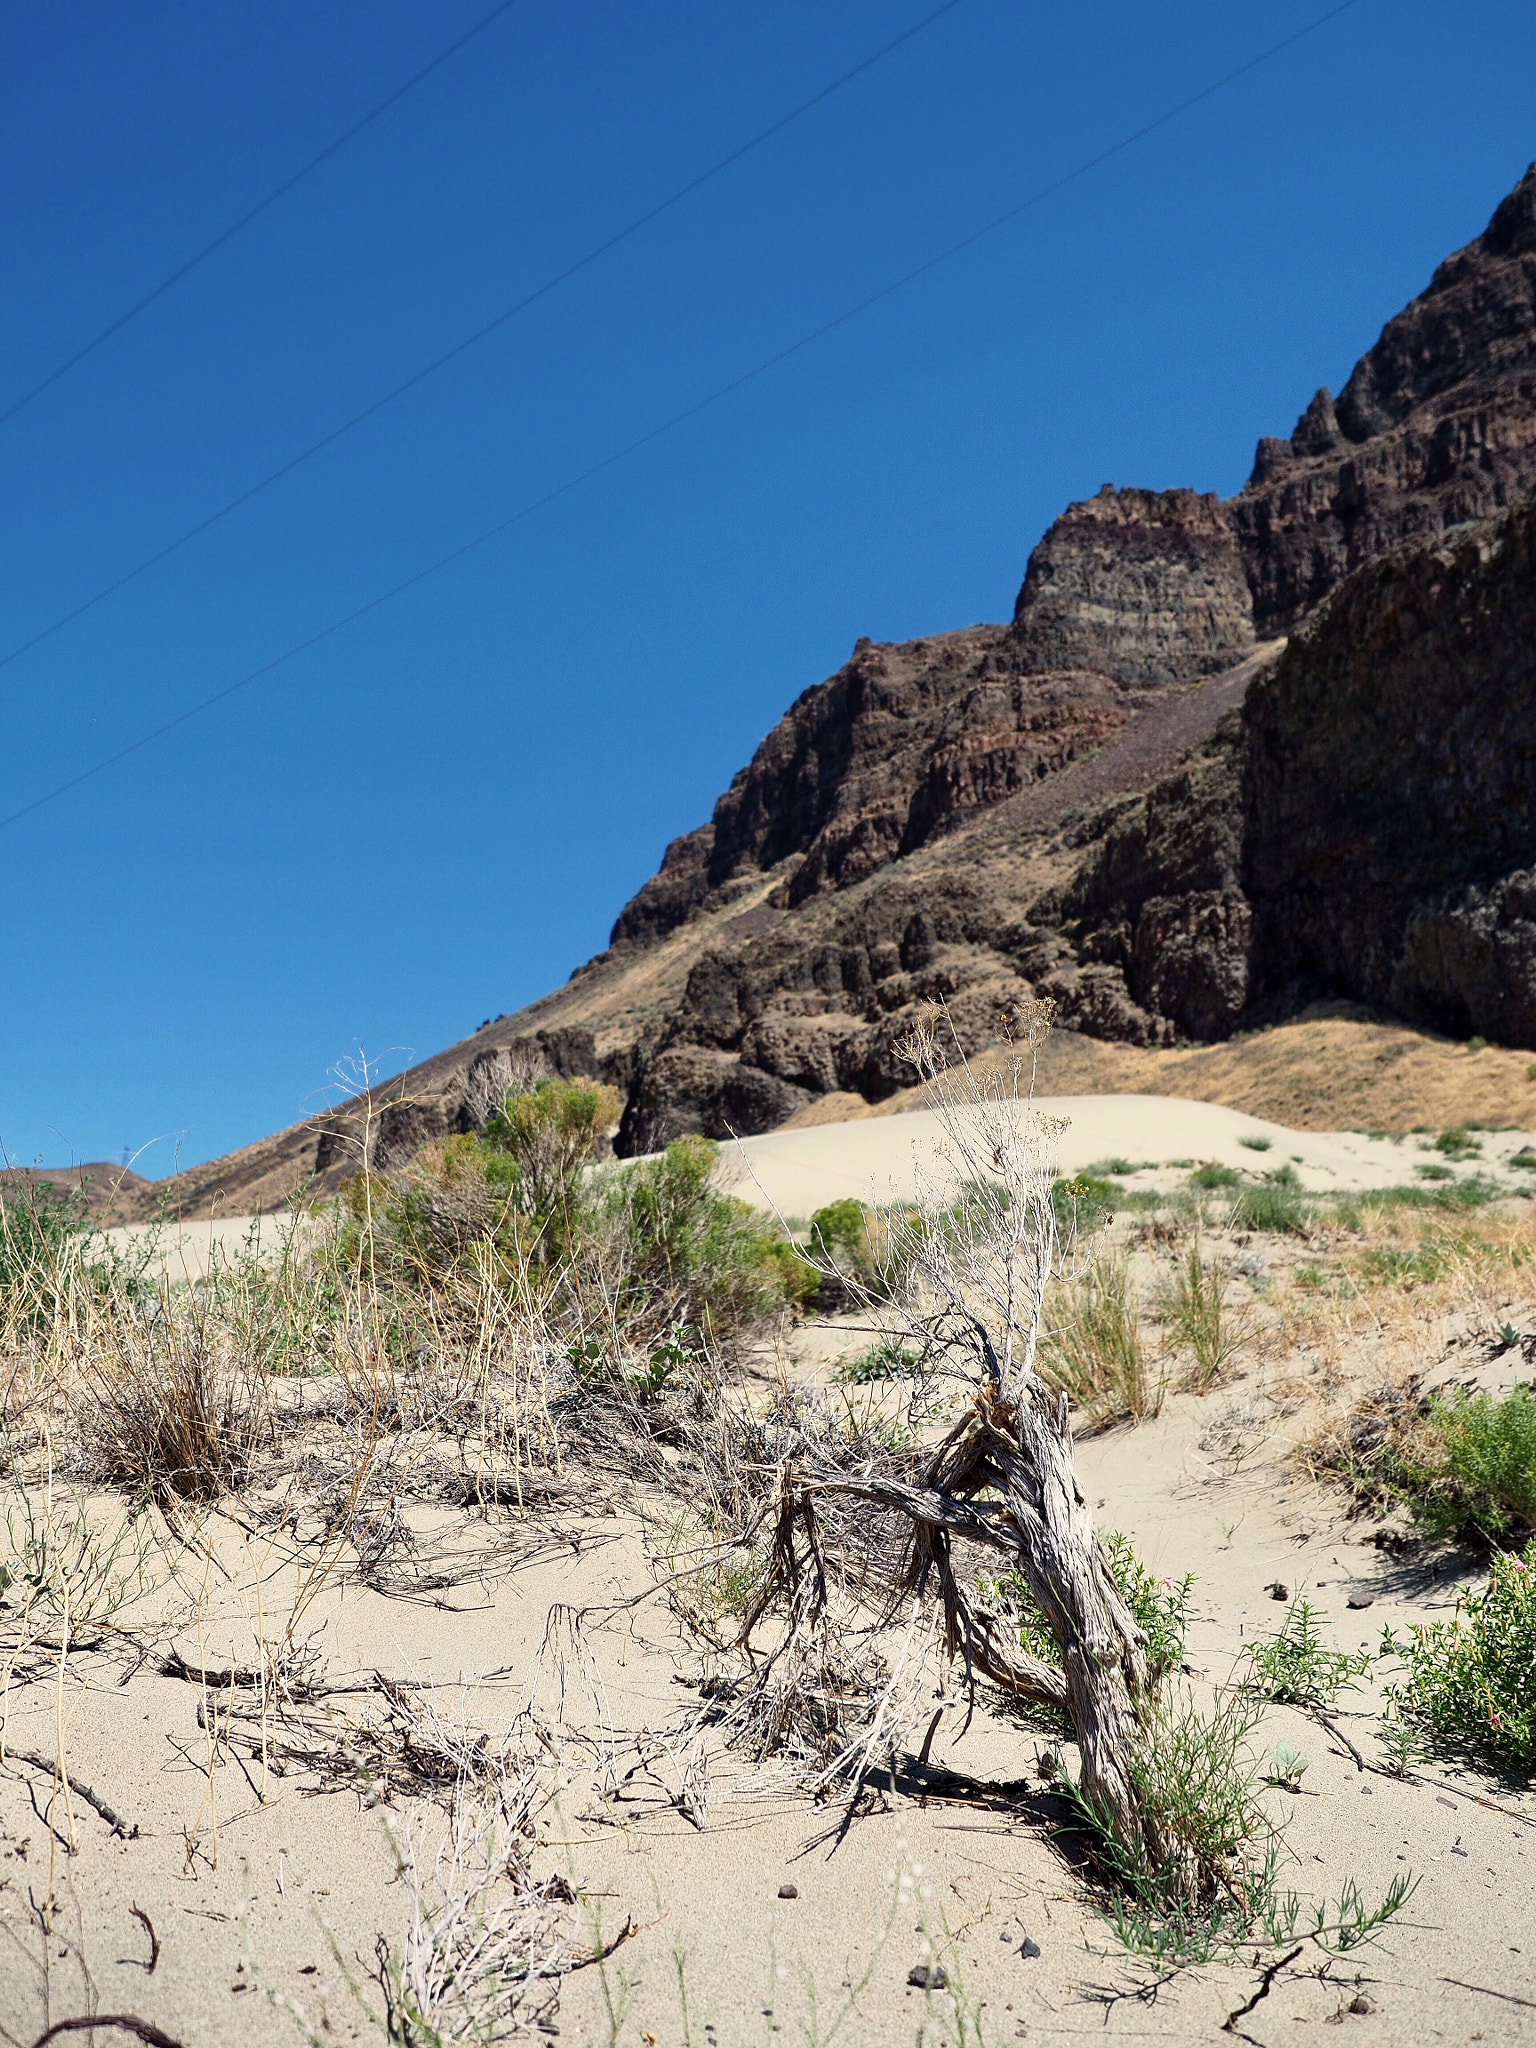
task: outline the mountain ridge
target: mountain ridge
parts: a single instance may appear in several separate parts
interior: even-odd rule
[[[324,1189],[362,1162],[397,1166],[428,1138],[477,1126],[483,1104],[512,1072],[598,1073],[622,1090],[621,1152],[648,1150],[683,1132],[763,1131],[839,1093],[878,1103],[902,1084],[897,1048],[918,1008],[942,1000],[967,1051],[987,1045],[1011,1002],[1047,996],[1069,1030],[1149,1049],[1218,1039],[1333,992],[1441,1027],[1487,1029],[1536,1044],[1536,926],[1525,939],[1523,863],[1536,857],[1536,756],[1527,761],[1525,707],[1533,683],[1515,652],[1532,537],[1518,510],[1536,488],[1536,166],[1531,167],[1471,244],[1449,256],[1360,359],[1338,396],[1319,389],[1288,436],[1261,438],[1249,479],[1234,496],[1110,487],[1063,510],[1031,552],[1010,620],[884,645],[862,638],[837,674],[801,693],[722,794],[709,820],[670,842],[658,870],[620,911],[608,946],[559,989],[411,1070],[379,1092],[182,1178],[185,1195],[200,1205],[311,1176]],[[1439,729],[1413,739],[1419,699],[1464,738],[1489,716],[1519,754],[1512,772],[1474,745],[1456,816],[1496,801],[1508,830],[1473,832],[1470,862],[1448,836],[1407,894],[1385,853],[1393,774],[1424,801],[1458,772]],[[1350,862],[1372,881],[1347,920],[1334,915]],[[1413,630],[1432,641],[1444,677],[1414,660]],[[1288,835],[1312,863],[1292,873],[1276,847]],[[1501,607],[1507,624],[1478,634],[1477,605]]]

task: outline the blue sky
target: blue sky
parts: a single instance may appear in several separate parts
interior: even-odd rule
[[[320,1107],[329,1069],[360,1045],[390,1067],[436,1050],[561,982],[797,693],[841,664],[860,634],[893,639],[1009,615],[1030,546],[1061,506],[1108,481],[1235,491],[1262,432],[1286,433],[1319,382],[1334,386],[1446,252],[1473,237],[1536,152],[1536,13],[1513,0],[1360,0],[1339,18],[905,290],[256,685],[0,834],[6,1000],[0,1007],[0,1142],[14,1160],[117,1157],[126,1144],[151,1174],[220,1154]],[[132,587],[0,671],[0,813],[16,809],[617,449],[1323,12],[1314,5],[960,0],[941,20],[611,255]],[[523,1],[82,365],[1,427],[0,655],[39,630],[929,11],[933,2]],[[1,265],[0,410],[487,11],[488,0],[50,6],[31,0],[0,22]]]

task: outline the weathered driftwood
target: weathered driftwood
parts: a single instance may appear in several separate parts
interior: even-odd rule
[[[896,1512],[914,1536],[902,1590],[938,1594],[948,1650],[977,1671],[1025,1698],[1065,1709],[1081,1751],[1080,1790],[1130,1854],[1160,1866],[1169,1852],[1136,1795],[1132,1763],[1152,1689],[1144,1636],[1118,1591],[1076,1478],[1066,1397],[1049,1391],[1035,1367],[1047,1285],[1060,1257],[1053,1198],[1052,1128],[1032,1108],[1032,1069],[1023,1061],[1002,1077],[946,1068],[933,1033],[912,1048],[946,1141],[945,1175],[920,1188],[916,1204],[884,1219],[887,1266],[879,1289],[864,1287],[863,1302],[924,1342],[925,1356],[943,1355],[967,1368],[974,1390],[968,1410],[913,1483],[874,1470],[784,1468],[774,1570],[747,1622],[748,1633],[774,1596],[788,1592],[792,1628],[826,1609],[826,1569],[817,1543],[817,1496],[850,1496]],[[950,1560],[957,1536],[999,1551],[1021,1572],[1059,1647],[1060,1671],[1020,1652],[1016,1632],[959,1583]],[[1050,1019],[1044,1010],[1026,1019],[1029,1047],[1036,1050]],[[839,1275],[858,1294],[858,1276]]]

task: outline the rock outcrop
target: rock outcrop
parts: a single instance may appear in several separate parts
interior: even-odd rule
[[[1357,364],[1336,403],[1325,389],[1317,392],[1289,439],[1261,439],[1251,480],[1225,510],[1242,548],[1260,636],[1288,632],[1352,572],[1406,542],[1421,542],[1510,508],[1536,487],[1536,170],[1534,166],[1496,210],[1484,234],[1441,264],[1426,291],[1386,325],[1378,342]]]
[[[761,1128],[834,1089],[875,1097],[893,1085],[891,1041],[924,998],[963,1004],[966,1032],[984,1033],[983,1013],[1028,990],[1050,996],[1073,1028],[1143,1044],[1218,1037],[1310,989],[1346,990],[1427,1020],[1534,1038],[1523,872],[1467,821],[1415,833],[1405,734],[1421,732],[1419,703],[1436,706],[1416,775],[1446,803],[1477,749],[1440,693],[1519,688],[1490,645],[1469,668],[1424,618],[1401,630],[1434,646],[1434,679],[1397,651],[1376,676],[1399,705],[1395,753],[1348,682],[1367,639],[1361,609],[1430,583],[1457,609],[1429,555],[1401,560],[1524,500],[1536,484],[1536,167],[1473,243],[1447,260],[1356,366],[1337,402],[1320,390],[1288,439],[1261,440],[1252,478],[1236,497],[1106,488],[1060,515],[1032,553],[1009,628],[977,627],[892,648],[861,642],[845,669],[799,699],[718,803],[712,823],[678,842],[615,927],[610,963],[767,881],[758,923],[699,961],[644,1059],[620,1145],[652,1144],[676,1128]],[[1035,792],[1102,751],[1122,757],[1121,800],[1046,842],[1065,876],[1044,888],[970,873],[972,827],[989,814],[1024,825]],[[1136,771],[1134,735],[1167,727],[1170,697],[1238,669],[1260,647],[1303,626],[1346,583],[1350,591],[1253,694],[1254,711],[1208,720],[1178,772],[1155,781]],[[925,984],[891,965],[931,897],[948,936]],[[1500,803],[1518,818],[1536,797],[1504,708],[1485,717],[1508,768]],[[1343,815],[1378,849],[1370,859],[1324,823]],[[1444,748],[1456,747],[1463,770],[1435,769]],[[1413,840],[1415,859],[1399,859],[1394,833]]]

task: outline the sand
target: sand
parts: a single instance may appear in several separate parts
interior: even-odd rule
[[[769,1780],[740,1755],[709,1753],[704,1810],[662,1737],[698,1704],[699,1655],[655,1587],[644,1508],[609,1489],[611,1498],[486,1513],[410,1503],[424,1569],[381,1590],[342,1580],[321,1589],[298,1628],[330,1682],[355,1683],[329,1710],[356,1723],[378,1708],[380,1672],[454,1721],[499,1737],[511,1722],[553,1618],[584,1610],[592,1683],[568,1670],[563,1789],[538,1817],[534,1875],[563,1874],[584,1900],[573,1919],[584,1948],[632,1931],[605,1964],[573,1973],[538,2038],[639,2048],[831,2041],[853,2048],[1079,2038],[1206,2041],[1261,1985],[1255,1968],[1227,1962],[1163,1977],[1117,1950],[1037,1808],[987,1796],[986,1788],[1037,1776],[1048,1738],[981,1708],[968,1717],[950,1672],[930,1759],[977,1782],[940,1798],[908,1776],[856,1816]],[[231,1746],[211,1746],[206,1721],[246,1701],[163,1670],[171,1648],[194,1670],[252,1659],[258,1634],[280,1635],[298,1583],[286,1536],[232,1508],[202,1525],[203,1549],[116,1617],[152,1654],[104,1629],[60,1671],[48,1658],[11,1673],[0,1794],[0,2039],[32,2044],[50,2022],[88,2012],[135,2015],[186,2048],[383,2041],[374,1945],[404,1941],[412,1912],[397,1853],[414,1825],[429,1852],[443,1832],[443,1805],[372,1765],[359,1735],[356,1766],[263,1773],[259,1724],[235,1718]],[[1404,1869],[1422,1882],[1389,1942],[1333,1964],[1307,1951],[1237,2026],[1240,2039],[1295,2042],[1297,2026],[1336,2023],[1360,2043],[1529,2040],[1536,2031],[1536,1795],[1439,1762],[1407,1783],[1357,1768],[1344,1743],[1299,1710],[1273,1709],[1255,1740],[1290,1743],[1310,1761],[1299,1792],[1268,1795],[1284,1834],[1286,1882],[1312,1899],[1335,1898],[1348,1880],[1374,1898]],[[1339,1648],[1376,1647],[1384,1627],[1445,1617],[1471,1564],[1441,1555],[1399,1562],[1335,1491],[1305,1482],[1288,1453],[1313,1412],[1295,1389],[1309,1362],[1250,1350],[1215,1393],[1172,1395],[1157,1421],[1082,1439],[1078,1469],[1102,1526],[1124,1530],[1158,1572],[1198,1575],[1186,1684],[1201,1699],[1286,1612],[1267,1591],[1277,1579],[1314,1602]],[[1415,1144],[1287,1130],[1211,1105],[1135,1097],[1062,1101],[1066,1169],[1122,1154],[1148,1176],[1184,1180],[1190,1158],[1262,1172],[1290,1160],[1308,1186],[1345,1189],[1411,1178]],[[897,1193],[931,1127],[914,1115],[748,1140],[743,1150],[764,1191],[788,1215],[840,1195]],[[1518,1351],[1493,1358],[1485,1336],[1504,1317],[1531,1328],[1531,1299],[1495,1289],[1474,1307],[1425,1326],[1422,1349],[1443,1374],[1506,1386],[1522,1369]],[[763,1373],[818,1379],[858,1335],[839,1326],[806,1333]],[[126,1839],[77,1790],[75,1854],[50,1770],[62,1728],[71,1776],[123,1819]],[[1336,1724],[1372,1760],[1379,1666],[1364,1691],[1344,1694]],[[914,1990],[908,1972],[938,1955],[949,1989]],[[1362,1384],[1373,1370],[1370,1328],[1348,1366]],[[1500,1173],[1519,1136],[1502,1133],[1483,1155]],[[268,1762],[291,1739],[273,1719]],[[554,1709],[553,1664],[539,1696]]]
[[[1254,1182],[1288,1164],[1308,1191],[1340,1193],[1413,1182],[1420,1166],[1445,1167],[1450,1162],[1434,1148],[1433,1134],[1387,1138],[1358,1133],[1296,1130],[1217,1104],[1155,1095],[1041,1096],[1036,1105],[1043,1116],[1064,1122],[1057,1144],[1060,1169],[1067,1174],[1118,1167],[1128,1188],[1163,1191],[1187,1179],[1191,1168],[1210,1163],[1237,1169]],[[920,1109],[885,1117],[777,1131],[730,1146],[721,1167],[733,1191],[791,1217],[807,1217],[825,1203],[849,1196],[878,1201],[911,1199],[920,1162],[933,1160],[940,1136],[934,1112]],[[1492,1170],[1519,1186],[1525,1177],[1507,1162],[1532,1141],[1525,1131],[1479,1133],[1477,1156],[1451,1169],[1465,1175]]]

